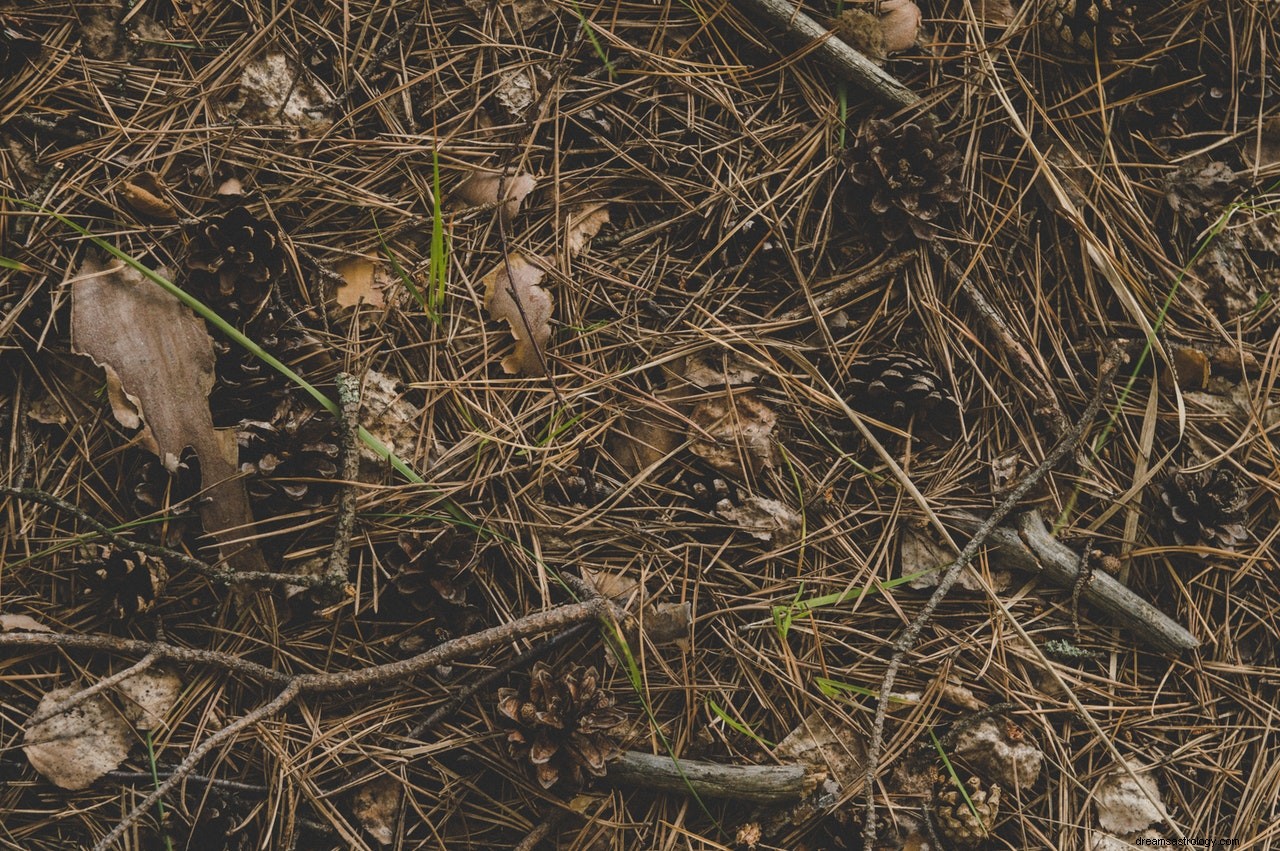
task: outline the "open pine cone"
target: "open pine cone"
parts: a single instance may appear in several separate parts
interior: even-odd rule
[[[164,543],[169,544],[180,540],[185,532],[198,522],[195,517],[199,504],[198,495],[201,488],[200,461],[192,449],[188,448],[181,455],[176,470],[172,473],[164,467],[158,458],[148,453],[125,476],[126,489],[135,512],[141,516],[163,512],[171,518],[163,524],[146,524],[139,529],[144,534],[154,534],[156,540],[164,529]]]
[[[562,778],[581,785],[587,775],[601,778],[606,772],[606,761],[617,747],[607,733],[625,720],[610,694],[601,687],[596,669],[573,664],[555,671],[540,660],[533,665],[527,695],[513,688],[499,688],[497,710],[518,728],[508,734],[512,755],[518,759],[527,759],[535,767],[539,784],[548,789]]]
[[[139,552],[104,545],[96,548],[92,558],[76,563],[91,594],[110,607],[116,617],[125,618],[149,611],[168,583],[168,572],[162,560]]]
[[[1159,486],[1159,497],[1168,527],[1179,544],[1190,546],[1202,544],[1230,550],[1248,541],[1249,535],[1243,523],[1246,517],[1249,496],[1247,482],[1229,467],[1221,466],[1192,472],[1175,472]]]
[[[265,301],[272,283],[284,277],[287,267],[277,227],[272,221],[259,219],[242,206],[235,206],[223,213],[209,216],[197,226],[186,261],[196,282],[204,289],[204,295],[216,303],[235,307],[248,314]]]
[[[999,813],[1000,787],[995,783],[985,790],[978,777],[970,777],[966,784],[969,802],[965,798],[949,776],[940,779],[935,789],[932,813],[937,833],[949,843],[960,848],[976,848],[989,838]]]
[[[393,571],[391,582],[396,591],[416,609],[426,611],[438,598],[453,604],[465,603],[465,590],[457,580],[459,572],[469,564],[476,552],[475,540],[459,533],[452,527],[448,527],[432,536],[423,533],[401,532],[386,558]]]
[[[901,423],[913,416],[919,417],[927,414],[954,415],[958,406],[946,383],[929,362],[917,356],[902,352],[891,352],[856,361],[850,368],[850,379],[844,390],[851,407],[894,423]]]
[[[956,175],[962,159],[953,144],[942,140],[932,117],[926,116],[899,125],[883,120],[871,120],[857,138],[848,155],[850,175],[862,199],[879,219],[883,237],[891,242],[913,237],[920,240],[931,240],[936,234],[936,219],[962,196]]]
[[[1109,58],[1119,44],[1122,36],[1129,28],[1133,13],[1130,0],[1046,0],[1041,21],[1042,39],[1046,47],[1057,52],[1082,58],[1092,58],[1095,52],[1102,58]]]
[[[315,508],[330,499],[335,489],[329,481],[337,476],[340,451],[335,423],[331,415],[321,409],[285,404],[271,421],[248,420],[241,423],[237,432],[240,471],[248,475],[246,487],[255,504],[255,511],[260,518],[290,513],[301,508]]]

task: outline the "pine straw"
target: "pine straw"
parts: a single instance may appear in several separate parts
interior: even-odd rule
[[[691,649],[636,647],[656,731],[633,700],[633,748],[725,761],[770,762],[767,749],[814,709],[865,727],[872,702],[823,697],[815,677],[876,689],[894,637],[922,600],[905,587],[803,614],[781,639],[771,611],[796,599],[862,589],[898,574],[901,531],[924,524],[920,511],[786,354],[799,347],[839,378],[858,355],[902,348],[932,359],[962,406],[951,441],[883,432],[885,444],[936,511],[991,507],[990,464],[1013,452],[1029,467],[1051,447],[1031,380],[1017,371],[936,260],[921,256],[887,282],[862,288],[813,319],[808,300],[888,256],[844,204],[836,84],[816,65],[776,59],[780,36],[725,6],[668,2],[582,5],[615,72],[602,67],[568,2],[543,23],[513,29],[510,5],[478,18],[460,4],[431,4],[376,65],[371,58],[422,6],[358,3],[216,4],[182,24],[168,5],[141,7],[167,24],[175,41],[122,58],[89,59],[76,47],[89,4],[44,2],[22,12],[20,26],[45,44],[41,68],[6,84],[0,175],[6,194],[28,198],[56,162],[65,167],[48,202],[150,264],[180,270],[185,244],[179,227],[143,225],[117,201],[121,181],[138,169],[160,171],[193,216],[213,211],[212,188],[225,176],[239,176],[286,232],[296,261],[279,298],[344,363],[397,376],[425,412],[419,457],[429,490],[387,480],[361,491],[353,572],[358,601],[328,618],[290,611],[279,593],[244,608],[194,576],[177,576],[153,615],[118,624],[84,595],[65,546],[77,532],[71,519],[10,502],[3,539],[3,610],[33,614],[57,629],[154,637],[238,655],[290,671],[351,668],[390,661],[457,631],[502,622],[563,600],[552,571],[584,565],[627,575],[658,600],[692,602],[696,618]],[[1153,763],[1169,810],[1186,836],[1250,839],[1275,818],[1277,612],[1275,466],[1266,413],[1275,380],[1275,300],[1249,316],[1222,319],[1182,290],[1162,330],[1163,346],[1210,342],[1261,366],[1246,373],[1252,413],[1189,401],[1184,433],[1172,397],[1143,369],[1096,460],[1082,457],[1049,480],[1041,504],[1051,517],[1070,504],[1061,535],[1121,557],[1130,583],[1204,641],[1200,654],[1170,661],[1135,649],[1122,632],[1082,617],[1081,644],[1104,655],[1063,674],[1121,750]],[[1172,155],[1128,132],[1124,80],[1141,63],[1200,38],[1242,68],[1280,49],[1267,4],[1184,1],[1141,21],[1142,42],[1101,71],[1109,97],[1102,108],[1095,69],[1042,56],[1032,29],[1019,26],[989,54],[1010,106],[1040,148],[1071,152],[1082,223],[1055,216],[1034,186],[1038,163],[987,78],[962,2],[924,3],[936,50],[894,60],[888,69],[926,97],[965,156],[966,195],[947,247],[1033,352],[1069,415],[1085,405],[1102,341],[1143,335],[1115,290],[1082,253],[1077,228],[1089,228],[1114,258],[1120,282],[1151,323],[1195,241],[1163,203],[1161,181],[1197,146],[1227,157],[1251,142],[1256,120],[1231,101],[1219,131]],[[402,736],[463,683],[520,649],[509,648],[393,690],[304,701],[210,759],[202,774],[262,786],[263,794],[227,794],[193,784],[169,802],[175,847],[297,847],[372,847],[351,813],[350,793],[388,770],[406,779],[405,848],[511,847],[573,797],[572,789],[542,790],[506,755],[491,693],[482,695],[419,744]],[[65,360],[69,280],[86,249],[53,219],[3,207],[6,239],[25,216],[27,237],[3,251],[35,271],[0,273],[0,354],[18,379],[0,398],[12,434],[5,466],[114,525],[137,518],[124,493],[135,441],[76,382]],[[1089,848],[1089,789],[1115,766],[988,602],[959,592],[943,605],[899,680],[921,700],[892,713],[887,765],[963,715],[939,696],[944,682],[961,682],[986,703],[1014,702],[1016,719],[1048,754],[1047,782],[1013,793],[999,834],[1005,847]],[[680,358],[735,354],[761,369],[760,395],[779,416],[783,464],[730,477],[741,493],[776,498],[805,513],[802,543],[766,545],[689,502],[680,481],[708,472],[689,450],[685,402],[724,395],[682,381]],[[3,846],[60,849],[99,839],[147,789],[104,781],[78,794],[54,790],[24,764],[20,727],[45,690],[116,671],[129,660],[16,654],[3,662]],[[439,326],[401,297],[382,315],[338,309],[307,253],[329,268],[348,256],[381,257],[379,232],[420,282],[428,269],[433,147],[446,191],[477,168],[511,167],[540,175],[540,187],[501,237],[492,211],[449,208],[449,290]],[[629,789],[591,797],[557,827],[559,848],[724,848],[747,813]],[[1232,555],[1173,548],[1155,518],[1149,479],[1196,457],[1227,458],[1253,482],[1252,549]],[[447,497],[492,534],[470,572],[469,608],[416,612],[391,594],[384,552],[399,530],[438,530]],[[352,91],[339,122],[321,138],[290,142],[283,127],[237,124],[218,113],[245,62],[267,48],[307,63],[334,92]],[[551,382],[503,375],[508,330],[485,319],[481,280],[507,249],[562,258],[547,280],[556,301]],[[268,697],[257,684],[188,669],[185,691],[155,743],[161,767]],[[1006,591],[1006,603],[1036,640],[1072,636],[1069,593],[1030,584]],[[676,433],[680,446],[642,476],[616,455],[612,435],[643,422]],[[855,789],[833,814],[818,813],[775,840],[785,848],[854,848],[854,832],[835,816],[854,812]],[[531,75],[540,91],[564,71],[532,128],[496,101],[505,74]],[[605,199],[613,220],[586,254],[564,261],[566,214]],[[17,403],[48,394],[82,399],[62,427],[26,422]],[[332,504],[291,537],[286,565],[326,551]],[[600,666],[625,704],[628,681],[593,636],[557,656]],[[567,502],[561,482],[586,467],[611,495],[592,508]],[[849,92],[850,130],[882,111]],[[132,841],[153,847],[158,828],[144,821]],[[723,708],[741,728],[719,721],[708,700]]]

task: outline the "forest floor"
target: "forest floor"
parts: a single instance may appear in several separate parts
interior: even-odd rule
[[[879,0],[804,0],[806,18],[763,16],[755,0],[294,1],[44,0],[0,6],[0,784],[0,849],[863,849],[870,762],[877,848],[1119,849],[1184,838],[1249,849],[1280,848],[1280,483],[1280,337],[1280,10],[1272,0]],[[847,42],[880,65],[880,95],[837,69]],[[970,565],[947,569],[987,515],[1006,515]],[[768,766],[775,800],[747,800],[748,769]],[[647,754],[676,772],[669,790],[635,768]],[[727,778],[728,790],[695,785],[696,760]],[[1055,557],[1078,579],[1054,582],[1034,569]],[[930,587],[959,579],[931,610]]]

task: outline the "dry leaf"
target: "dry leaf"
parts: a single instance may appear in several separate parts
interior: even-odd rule
[[[621,573],[612,573],[603,569],[596,570],[583,566],[581,570],[583,578],[601,595],[622,604],[639,598],[640,585],[636,580]]]
[[[492,319],[507,322],[516,341],[515,353],[503,359],[503,368],[508,374],[545,375],[541,353],[545,352],[551,331],[549,323],[553,305],[549,293],[538,285],[545,273],[521,254],[512,252],[507,259],[485,278],[485,304]]]
[[[724,500],[716,509],[716,513],[725,520],[736,525],[757,539],[768,542],[775,540],[779,543],[787,543],[799,538],[802,528],[802,518],[800,514],[778,500],[751,495],[736,506]]]
[[[537,178],[528,173],[509,175],[504,180],[502,172],[478,170],[456,187],[453,194],[467,204],[473,206],[497,206],[499,202],[499,191],[502,193],[502,214],[507,221],[518,213],[525,198],[536,188]]]
[[[1163,819],[1160,809],[1153,805],[1148,796],[1163,805],[1154,778],[1146,771],[1148,767],[1136,758],[1126,757],[1126,763],[1138,777],[1137,784],[1124,770],[1117,770],[1104,777],[1095,788],[1093,798],[1098,826],[1109,833],[1122,835],[1144,830],[1150,825]]]
[[[270,52],[246,65],[239,80],[237,94],[227,105],[228,109],[237,115],[241,121],[252,124],[278,125],[282,123],[296,127],[301,135],[320,135],[333,124],[328,112],[334,96],[320,80],[279,52]]]
[[[402,386],[397,379],[375,370],[369,370],[365,375],[361,396],[361,412],[360,421],[367,431],[382,442],[397,457],[411,464],[417,461],[423,411],[404,398]],[[362,443],[361,448],[361,459],[380,468],[385,468],[386,461]]]
[[[341,307],[352,307],[362,304],[372,307],[381,307],[385,305],[384,293],[394,278],[385,264],[368,260],[360,257],[354,257],[339,263],[335,269],[345,282],[337,287],[334,298]]]
[[[885,49],[888,54],[909,50],[917,44],[922,20],[922,12],[912,0],[881,0],[879,7],[881,14],[881,25],[883,30]]]
[[[611,221],[607,203],[602,203],[584,205],[569,213],[567,217],[565,243],[567,252],[570,257],[575,256],[587,247],[591,239],[597,235],[602,227]]]
[[[1207,388],[1211,372],[1211,365],[1208,355],[1197,348],[1186,346],[1176,346],[1171,351],[1174,370],[1162,370],[1160,377],[1162,385],[1168,390],[1172,387],[1176,373],[1176,382],[1179,388],[1185,391],[1200,391]]]
[[[1010,738],[1010,727],[1002,719],[986,718],[964,730],[953,745],[954,752],[962,758],[967,766],[989,781],[997,782],[1006,790],[1030,788],[1040,776],[1045,755],[1023,734],[1017,739]]]
[[[394,829],[396,824],[403,788],[399,780],[390,776],[383,776],[361,786],[354,795],[352,803],[353,813],[362,826],[381,845],[391,845],[395,838]]]
[[[166,716],[176,702],[182,687],[181,681],[176,673],[162,668],[150,667],[122,681],[114,687],[120,698],[121,707],[125,717],[140,731],[152,730],[162,725]]]
[[[1014,21],[1015,11],[1009,0],[975,0],[974,5],[975,16],[978,22],[983,25],[998,28],[1005,28]]]
[[[781,762],[802,762],[827,770],[831,779],[844,791],[856,788],[865,780],[867,746],[866,737],[862,731],[824,709],[819,709],[811,713],[778,744],[774,754]]]
[[[643,615],[642,626],[645,635],[653,645],[658,646],[682,642],[687,642],[693,621],[692,602],[669,602],[659,603]]]
[[[921,571],[931,571],[910,581],[908,587],[918,590],[936,587],[946,569],[955,559],[955,554],[949,549],[939,544],[926,532],[907,527],[902,534],[899,576],[913,575]],[[1007,590],[1012,584],[1012,573],[1007,570],[991,570],[989,582],[996,591]],[[960,574],[955,586],[963,590],[978,593],[982,591],[982,584],[966,568]]]
[[[192,447],[200,461],[202,483],[209,498],[201,502],[200,515],[205,529],[217,539],[239,538],[253,521],[243,481],[238,475],[233,438],[231,444],[214,429],[207,398],[215,377],[213,345],[202,321],[174,297],[129,266],[106,268],[94,258],[86,258],[72,286],[71,347],[104,368],[113,411],[121,424],[133,429],[146,422],[140,440],[169,470],[175,470],[184,448]],[[266,565],[256,543],[221,547],[231,569],[242,571],[266,571]]]
[[[1243,146],[1245,159],[1252,170],[1272,174],[1280,164],[1280,117],[1271,117],[1264,122],[1256,135],[1251,133],[1244,137]]]
[[[56,714],[26,730],[23,739],[23,750],[31,764],[42,776],[59,787],[70,790],[83,789],[121,764],[128,754],[133,736],[127,721],[103,694],[95,694],[65,712]],[[81,691],[78,687],[70,686],[45,693],[33,715],[47,712]]]
[[[635,476],[659,463],[670,455],[680,443],[680,439],[673,425],[655,422],[647,419],[621,421],[611,434],[608,442],[609,452],[621,469]]]
[[[775,464],[774,433],[777,421],[776,415],[768,406],[749,393],[737,392],[726,396],[699,402],[692,411],[691,450],[721,472],[732,475],[738,474],[746,466],[752,473]]]
[[[494,98],[512,120],[523,121],[536,100],[534,72],[532,66],[504,72],[500,74]]]
[[[760,372],[731,352],[719,348],[699,351],[676,362],[672,367],[688,382],[702,389],[753,384],[759,380]]]
[[[0,632],[52,632],[53,630],[30,616],[17,614],[0,615]]]
[[[143,219],[164,223],[176,223],[179,217],[176,208],[168,199],[168,188],[158,174],[149,170],[134,175],[124,182],[120,190],[121,200],[131,209]]]

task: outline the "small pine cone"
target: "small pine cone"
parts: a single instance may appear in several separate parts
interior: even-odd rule
[[[254,500],[260,516],[276,516],[293,512],[301,508],[314,508],[330,500],[335,488],[329,481],[337,477],[340,452],[335,422],[328,413],[318,409],[285,406],[272,421],[243,421],[237,431],[240,471],[248,475],[247,490]]]
[[[99,546],[93,558],[76,563],[91,593],[109,606],[116,617],[125,618],[149,611],[168,583],[168,572],[162,560],[139,552],[107,546]]]
[[[1122,35],[1129,29],[1133,14],[1129,0],[1046,0],[1041,21],[1042,40],[1046,47],[1056,52],[1082,58],[1092,58],[1096,52],[1099,57],[1109,60],[1120,43]]]
[[[903,422],[911,417],[934,413],[949,416],[958,411],[958,405],[942,378],[925,359],[906,353],[894,352],[859,360],[852,365],[846,392],[851,407],[893,422]]]
[[[195,281],[204,289],[204,295],[216,303],[233,307],[246,314],[251,313],[265,301],[272,283],[284,277],[287,267],[277,226],[272,222],[259,219],[242,206],[235,206],[225,212],[208,217],[197,226],[186,261]]]
[[[959,200],[961,193],[957,175],[962,158],[954,146],[941,138],[933,119],[927,115],[899,126],[884,120],[869,121],[848,154],[850,176],[857,189],[856,193],[879,219],[882,235],[890,242],[913,238],[924,241],[933,239],[937,230],[935,222],[945,210]]]
[[[1155,140],[1162,138],[1178,138],[1216,128],[1219,121],[1211,119],[1211,114],[1222,111],[1219,102],[1227,91],[1212,83],[1210,76],[1202,71],[1193,57],[1187,57],[1181,52],[1166,52],[1150,63],[1135,66],[1124,78],[1123,85],[1134,101],[1124,109],[1134,130],[1140,129],[1144,137]]]
[[[676,482],[675,489],[686,495],[695,508],[708,513],[714,512],[723,503],[736,504],[739,500],[739,495],[733,483],[711,468],[696,467],[685,469]]]
[[[1248,541],[1250,535],[1244,526],[1249,498],[1246,481],[1229,467],[1220,466],[1193,472],[1175,472],[1160,485],[1158,493],[1170,531],[1177,542],[1187,546],[1203,544],[1231,551]]]
[[[950,777],[940,779],[935,789],[932,813],[936,829],[941,838],[959,848],[976,848],[989,838],[999,813],[1000,785],[994,784],[984,790],[978,777],[971,777],[966,784],[969,802],[956,787]]]
[[[407,532],[401,533],[387,555],[387,560],[393,570],[391,582],[396,591],[419,611],[428,610],[437,598],[458,606],[465,602],[465,590],[458,581],[458,575],[474,559],[476,552],[475,540],[459,533],[452,527],[448,527],[431,537],[423,533]]]
[[[509,732],[508,739],[514,759],[526,759],[535,767],[539,783],[547,789],[563,778],[581,786],[587,775],[600,778],[606,774],[606,761],[617,749],[608,732],[626,719],[614,706],[614,698],[601,687],[596,669],[573,664],[555,671],[543,661],[534,663],[527,694],[511,688],[499,688],[497,710],[517,728]]]

